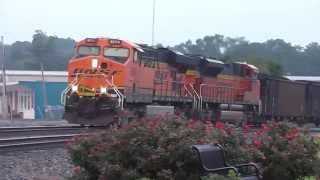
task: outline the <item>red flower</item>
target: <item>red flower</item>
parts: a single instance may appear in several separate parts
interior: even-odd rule
[[[197,140],[197,144],[203,144],[203,141],[201,140]]]
[[[274,122],[271,124],[272,128],[279,128],[280,127],[279,123],[275,122]]]
[[[255,139],[254,141],[253,139],[253,144],[258,148],[260,148],[262,146],[262,142],[259,140]]]
[[[64,142],[64,144],[68,146],[69,145],[73,142],[72,141],[71,139],[65,139]]]
[[[271,129],[270,128],[267,124],[262,124],[261,127],[262,127],[261,130],[265,132],[267,132]]]
[[[294,140],[297,136],[298,138],[299,132],[297,128],[292,128],[294,129],[290,129],[286,135],[286,137],[289,141]]]
[[[245,134],[246,133],[250,131],[251,129],[251,127],[249,125],[245,124],[240,127],[244,130]]]
[[[247,152],[248,151],[251,149],[250,145],[246,144],[245,143],[244,148]]]
[[[226,127],[225,130],[228,134],[231,134],[233,131],[234,130],[230,127]]]
[[[219,121],[218,120],[215,124],[215,127],[219,129],[225,129],[225,124],[223,122]]]
[[[248,133],[243,133],[241,134],[243,138],[247,138],[248,137]]]
[[[79,174],[81,171],[81,170],[80,166],[75,166],[74,168],[73,166],[73,171],[75,174]]]
[[[261,136],[265,134],[266,133],[268,132],[262,129],[260,129],[256,131],[256,135],[259,136]]]
[[[200,121],[196,120],[192,120],[191,123],[186,127],[188,128],[192,128],[190,129],[197,127],[200,123]]]
[[[210,134],[212,132],[213,128],[212,126],[206,126],[205,132],[207,133],[205,134]]]
[[[183,118],[179,115],[177,115],[176,118],[177,121],[181,121]]]
[[[149,128],[154,129],[158,127],[160,123],[160,120],[151,120],[149,124]]]

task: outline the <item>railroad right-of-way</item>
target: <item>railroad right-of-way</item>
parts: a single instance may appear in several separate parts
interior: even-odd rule
[[[106,128],[107,127],[94,127],[72,126],[57,126],[53,127],[43,126],[35,126],[31,127],[0,127],[0,152],[24,151],[51,148],[64,147],[66,141],[70,141],[73,137],[98,132]]]

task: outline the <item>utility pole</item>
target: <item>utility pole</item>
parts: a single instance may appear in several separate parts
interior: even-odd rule
[[[156,4],[156,0],[153,0],[153,13],[152,28],[152,46],[154,46],[155,36],[154,38],[155,34],[155,18]]]
[[[41,63],[41,67],[42,83],[43,99],[43,103],[44,111],[43,118],[46,119],[46,112],[48,103],[47,100],[47,94],[45,81],[44,72],[44,67],[43,63]]]
[[[6,120],[8,117],[8,106],[6,92],[6,80],[5,63],[5,53],[4,38],[5,37],[1,36],[1,51],[2,73],[2,118]]]

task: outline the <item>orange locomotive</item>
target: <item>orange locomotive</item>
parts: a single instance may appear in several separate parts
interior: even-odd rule
[[[77,44],[74,57],[70,61],[68,67],[68,86],[63,93],[62,100],[65,105],[65,117],[70,123],[91,124],[107,124],[119,118],[120,112],[125,111],[128,117],[142,116],[146,114],[154,114],[162,112],[173,113],[183,113],[191,118],[201,114],[198,118],[215,119],[220,118],[221,107],[231,108],[235,105],[241,106],[247,114],[257,113],[259,105],[259,95],[260,85],[257,76],[258,71],[256,67],[245,63],[236,63],[224,64],[223,62],[195,55],[187,55],[164,48],[155,48],[148,46],[135,44],[128,41],[106,38],[87,38]]]

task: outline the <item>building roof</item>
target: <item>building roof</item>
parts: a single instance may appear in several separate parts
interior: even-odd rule
[[[320,82],[320,76],[284,76],[291,80],[296,81],[309,81]]]
[[[18,82],[6,82],[6,86],[9,86],[18,85]],[[1,83],[0,81],[0,87],[4,86],[3,85],[2,81]]]
[[[34,71],[18,70],[6,70],[6,75],[33,75],[37,76],[42,75],[42,72],[40,71]],[[67,76],[68,73],[65,71],[44,71],[44,75],[51,76]],[[0,71],[0,74],[2,74],[2,71]]]
[[[6,70],[6,76],[7,82],[11,82],[30,81],[42,81],[43,79],[48,82],[67,82],[67,79],[68,73],[64,71],[43,71],[44,77],[42,77],[42,72],[40,71],[34,71],[14,70]],[[2,73],[0,70],[0,81],[2,81]]]

